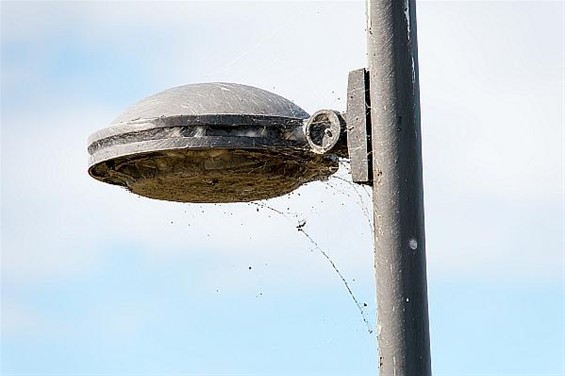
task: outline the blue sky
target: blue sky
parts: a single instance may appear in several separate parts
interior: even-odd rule
[[[1,317],[0,370],[3,375],[369,375],[377,374],[376,338],[366,328],[376,326],[369,191],[337,179],[310,184],[290,195],[265,202],[285,215],[250,204],[196,205],[152,201],[97,182],[86,174],[88,134],[106,126],[128,106],[145,97],[168,88],[194,82],[223,81],[254,85],[287,97],[311,113],[324,107],[343,111],[347,72],[365,65],[364,2],[5,2],[1,2]],[[433,369],[435,375],[564,375],[565,365],[563,146],[564,102],[564,6],[562,2],[505,2],[420,1],[418,15],[429,291]],[[369,305],[362,315],[329,263],[295,227],[303,219],[307,233],[327,252],[348,281],[357,299]]]

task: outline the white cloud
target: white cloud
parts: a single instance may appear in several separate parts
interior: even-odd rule
[[[2,335],[5,336],[15,335],[28,336],[32,335],[40,329],[45,327],[42,317],[31,310],[13,302],[3,298],[1,308],[1,323]]]
[[[552,3],[497,4],[481,5],[469,3],[438,6],[421,7],[419,28],[423,123],[426,175],[434,185],[441,185],[458,192],[530,200],[559,200],[563,194],[563,108],[564,67],[562,58],[564,49],[562,4]]]

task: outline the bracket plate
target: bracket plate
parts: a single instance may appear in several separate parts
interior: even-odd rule
[[[373,180],[372,173],[371,123],[370,120],[370,108],[369,83],[368,70],[362,68],[350,72],[348,78],[346,122],[347,132],[347,144],[348,152],[351,163],[351,168],[352,180],[356,183],[372,185]]]

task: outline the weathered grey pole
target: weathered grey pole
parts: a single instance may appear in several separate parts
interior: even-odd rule
[[[375,239],[375,262],[377,286],[377,326],[379,357],[379,372],[381,376],[426,376],[431,374],[426,272],[420,117],[415,0],[367,0],[367,31],[373,161],[373,180]]]

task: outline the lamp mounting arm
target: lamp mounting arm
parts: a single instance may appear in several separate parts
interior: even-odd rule
[[[342,113],[332,110],[319,110],[304,121],[303,131],[311,151],[317,154],[323,154],[330,153],[336,156],[350,159],[352,179],[356,183],[372,185],[372,159],[369,82],[368,71],[363,68],[349,72],[347,95],[347,113]]]

